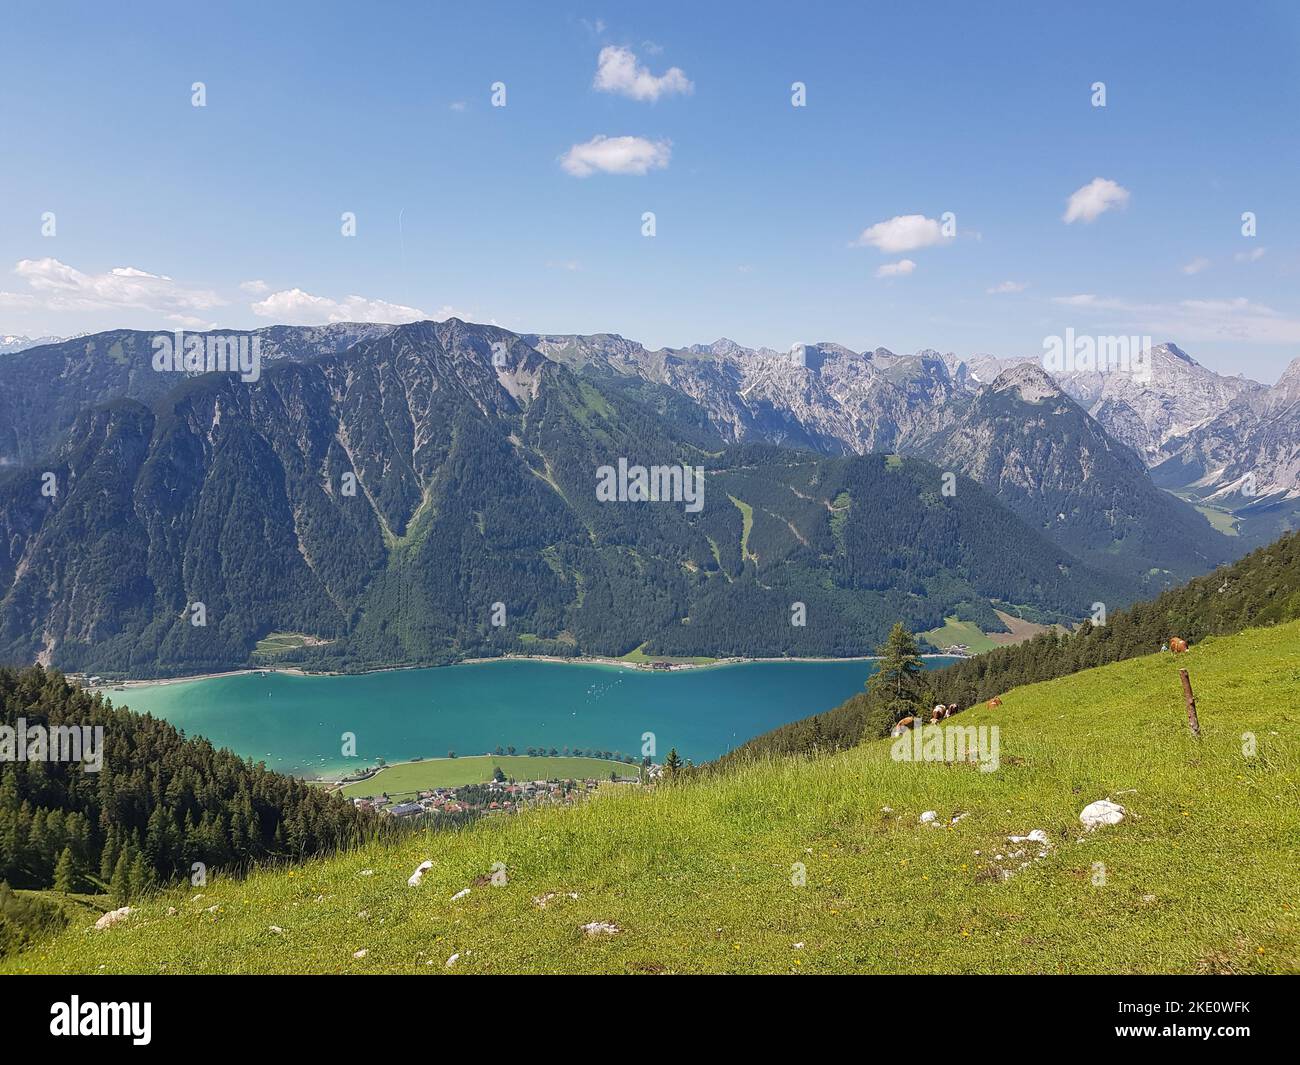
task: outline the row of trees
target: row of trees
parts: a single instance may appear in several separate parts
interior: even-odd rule
[[[36,725],[103,728],[102,766],[94,773],[81,763],[50,761],[0,761],[0,878],[14,887],[112,891],[116,901],[136,896],[154,884],[248,867],[254,862],[303,858],[328,852],[389,828],[378,817],[303,781],[280,775],[200,739],[190,739],[166,722],[113,707],[101,697],[71,686],[57,673],[34,667],[24,670],[0,669],[0,724],[12,727],[23,717],[29,731]]]

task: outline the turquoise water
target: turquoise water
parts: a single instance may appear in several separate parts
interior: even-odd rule
[[[641,755],[643,732],[654,732],[659,759],[674,745],[684,759],[709,760],[765,730],[829,709],[862,689],[875,664],[869,661],[753,663],[662,673],[595,665],[575,665],[515,660],[346,676],[239,675],[107,693],[116,703],[168,720],[180,728],[287,773],[325,773],[381,758],[391,762],[417,757],[480,754],[500,746],[599,749]],[[342,733],[356,734],[356,759],[342,757]]]

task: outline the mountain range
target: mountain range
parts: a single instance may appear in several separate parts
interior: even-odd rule
[[[250,384],[231,374],[174,375],[151,368],[153,333],[122,330],[31,348],[6,358],[11,384],[0,407],[0,660],[149,675],[243,666],[269,632],[300,633],[296,661],[353,670],[524,650],[560,654],[775,655],[868,653],[897,618],[922,632],[953,616],[998,630],[997,608],[1038,622],[1068,621],[1204,571],[1246,549],[1246,538],[1221,535],[1196,508],[1155,485],[1148,463],[1172,486],[1175,455],[1205,456],[1177,468],[1201,481],[1220,470],[1211,444],[1236,428],[1274,456],[1294,402],[1294,374],[1275,389],[1216,377],[1170,345],[1145,390],[1050,375],[1025,360],[957,359],[927,350],[907,357],[820,342],[781,352],[720,342],[656,352],[618,336],[522,335],[453,319],[400,326],[354,324],[256,329],[266,366]],[[702,468],[706,505],[599,502],[595,471],[619,463]]]

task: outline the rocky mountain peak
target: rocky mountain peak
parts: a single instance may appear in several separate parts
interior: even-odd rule
[[[1051,376],[1042,367],[1030,362],[1024,362],[1011,367],[1001,372],[989,387],[991,393],[1006,393],[1014,390],[1018,392],[1021,400],[1030,403],[1038,403],[1048,399],[1061,397],[1063,393]]]
[[[1269,393],[1269,406],[1273,409],[1281,409],[1300,402],[1300,357],[1296,357],[1287,367]]]

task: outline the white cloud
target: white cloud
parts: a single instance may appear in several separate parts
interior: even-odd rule
[[[0,293],[0,301],[9,305],[60,311],[91,311],[121,309],[134,309],[166,314],[186,311],[205,310],[224,305],[225,301],[213,291],[187,288],[176,283],[172,278],[131,267],[116,267],[104,273],[87,274],[51,257],[37,260],[20,260],[13,271],[28,284],[31,293]]]
[[[1068,225],[1078,220],[1090,223],[1110,208],[1126,206],[1130,198],[1130,192],[1112,180],[1098,177],[1086,185],[1075,191],[1069,198],[1063,219]]]
[[[1234,255],[1235,261],[1245,263],[1259,261],[1266,253],[1267,249],[1260,247],[1247,252],[1239,252]]]
[[[209,331],[217,328],[217,323],[189,315],[175,314],[167,314],[165,319],[182,328],[194,331]]]
[[[258,279],[241,282],[239,286],[242,291],[251,295],[260,295],[269,291],[269,285],[263,280]]]
[[[1196,257],[1181,267],[1182,272],[1187,275],[1194,275],[1206,269],[1211,265],[1210,260],[1204,257]]]
[[[897,262],[885,264],[879,267],[874,274],[877,278],[909,275],[913,272],[916,266],[915,262],[909,259],[903,259]]]
[[[640,64],[635,54],[628,47],[606,46],[599,53],[598,66],[593,85],[596,90],[622,95],[637,100],[655,102],[663,95],[682,94],[687,95],[693,92],[694,85],[680,68],[672,67],[660,76],[653,75],[647,67]]]
[[[985,290],[989,294],[1014,294],[1022,292],[1028,287],[1028,283],[1006,280]]]
[[[671,157],[671,144],[665,140],[654,142],[635,136],[612,137],[597,135],[586,143],[573,145],[561,159],[561,165],[568,174],[584,178],[598,171],[611,174],[644,175],[650,170],[666,168]]]
[[[875,224],[865,229],[854,244],[858,246],[871,246],[886,254],[895,254],[914,250],[943,242],[947,239],[944,235],[940,221],[918,214],[895,217]]]
[[[1054,297],[1053,302],[1093,313],[1089,315],[1112,330],[1155,336],[1177,337],[1180,342],[1237,341],[1247,343],[1300,344],[1300,319],[1242,297],[1224,299],[1186,300],[1173,303],[1142,303],[1091,294]]]
[[[1052,302],[1067,306],[1078,307],[1091,307],[1101,309],[1117,309],[1123,306],[1123,302],[1113,298],[1103,299],[1094,294],[1077,294],[1075,295],[1053,297]]]
[[[274,319],[277,323],[302,325],[325,324],[336,322],[367,322],[396,324],[425,320],[431,317],[422,310],[382,300],[353,295],[337,300],[310,294],[298,288],[272,293],[263,300],[251,304],[251,309],[256,316]]]
[[[465,112],[467,105],[465,101],[461,100],[462,101],[455,101],[449,104],[449,110],[456,112]]]

